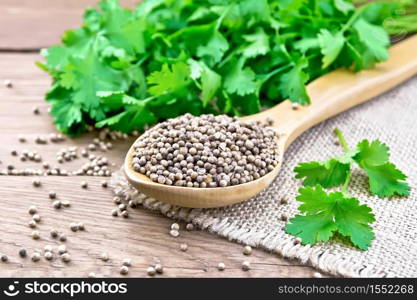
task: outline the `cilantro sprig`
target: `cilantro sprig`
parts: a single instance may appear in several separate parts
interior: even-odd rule
[[[367,250],[375,236],[370,225],[375,221],[375,217],[370,207],[364,204],[360,204],[359,200],[349,195],[348,189],[352,173],[352,165],[356,164],[368,175],[369,189],[372,194],[382,197],[405,196],[409,194],[410,187],[405,181],[406,175],[397,168],[393,163],[389,162],[390,155],[388,146],[378,140],[373,141],[363,140],[354,148],[350,149],[340,130],[336,129],[335,132],[344,150],[343,154],[323,162],[316,161],[298,164],[295,168],[296,178],[303,179],[303,187],[299,189],[299,194],[296,199],[302,203],[299,207],[300,215],[296,215],[285,228],[287,233],[301,238],[303,244],[312,244],[322,241],[327,241],[336,234],[343,236],[349,239],[351,243],[360,249]],[[323,188],[332,188],[341,186],[341,190],[328,193]]]
[[[115,130],[126,132],[143,129],[145,125],[188,112],[198,115],[204,113],[221,113],[238,116],[256,113],[285,99],[305,105],[309,104],[310,100],[305,87],[307,83],[336,68],[347,67],[357,71],[372,67],[375,63],[388,59],[389,35],[382,26],[383,21],[396,14],[396,9],[400,6],[392,2],[370,3],[355,7],[350,0],[321,0],[299,1],[263,0],[144,0],[133,10],[122,8],[117,0],[102,0],[97,8],[86,9],[83,27],[66,31],[62,37],[62,44],[42,51],[47,63],[38,65],[52,76],[53,84],[45,99],[51,104],[55,124],[60,131],[73,135],[81,133],[90,125],[98,127],[107,126]]]

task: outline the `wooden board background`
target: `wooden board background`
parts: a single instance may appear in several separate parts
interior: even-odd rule
[[[314,272],[312,268],[289,261],[262,250],[254,250],[253,254],[247,257],[242,254],[242,246],[202,231],[188,232],[182,229],[180,238],[173,238],[168,233],[172,221],[158,214],[141,208],[131,212],[128,219],[111,217],[110,212],[114,207],[111,190],[99,186],[103,178],[91,177],[67,177],[49,176],[41,178],[42,185],[39,189],[32,186],[33,176],[0,176],[0,234],[0,253],[8,256],[10,262],[0,264],[0,277],[85,277],[90,272],[94,272],[99,276],[120,276],[119,271],[122,258],[131,258],[133,263],[128,276],[146,276],[146,268],[152,263],[161,262],[165,269],[163,276],[176,277],[311,277]],[[79,25],[84,7],[93,4],[94,0],[73,1],[63,0],[1,0],[0,8],[0,84],[7,78],[13,81],[14,88],[0,87],[0,170],[11,164],[20,169],[40,165],[32,162],[21,162],[10,154],[12,149],[20,152],[24,149],[41,153],[43,160],[57,166],[56,153],[59,149],[71,145],[86,146],[96,134],[90,134],[58,144],[38,145],[34,143],[35,137],[55,132],[43,95],[49,86],[50,78],[33,64],[42,58],[36,53],[29,53],[58,42],[62,31]],[[56,258],[50,262],[43,259],[35,263],[28,258],[23,259],[18,256],[19,248],[26,248],[30,254],[36,250],[42,250],[45,245],[59,245],[57,241],[49,237],[50,229],[56,229],[69,237],[66,243],[73,261],[66,265]],[[43,220],[38,227],[42,239],[35,241],[30,237],[32,230],[27,225],[31,218],[27,211],[30,205],[36,205]],[[105,154],[118,168],[132,139],[115,144],[114,150]],[[50,190],[56,191],[60,200],[71,200],[71,207],[57,210],[52,207],[48,194]],[[68,225],[72,222],[85,222],[86,232],[71,232]],[[239,268],[243,260],[250,260],[253,269],[246,273]],[[72,170],[81,165],[83,158],[70,163],[65,163],[62,167]],[[111,259],[107,262],[100,261],[99,254],[106,251]],[[216,267],[219,262],[224,262],[228,268],[220,273]],[[18,134],[24,134],[29,140],[25,143],[18,143]],[[188,243],[188,252],[180,252],[179,243]],[[90,187],[84,191],[79,185],[82,180],[88,181]],[[35,105],[41,109],[40,115],[33,115]],[[131,6],[135,1],[121,1]]]

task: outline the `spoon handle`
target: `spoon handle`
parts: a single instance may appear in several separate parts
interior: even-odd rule
[[[307,87],[307,91],[311,99],[311,104],[294,110],[290,102],[286,101],[268,110],[256,115],[247,117],[247,120],[264,120],[268,117],[274,120],[274,127],[277,127],[286,139],[285,149],[289,146],[293,140],[305,131],[315,125],[327,119],[375,97],[400,84],[417,73],[417,34],[391,47],[388,61],[377,64],[373,69],[365,70],[357,73],[344,69],[339,69],[321,77],[310,83]]]

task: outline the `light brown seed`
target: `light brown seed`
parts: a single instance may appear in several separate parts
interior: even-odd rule
[[[126,266],[122,266],[120,269],[120,274],[125,275],[127,275],[129,271],[129,268]]]

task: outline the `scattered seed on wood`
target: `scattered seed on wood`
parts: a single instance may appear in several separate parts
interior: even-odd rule
[[[119,210],[123,211],[126,210],[127,207],[126,206],[124,203],[122,203],[118,205]]]
[[[53,252],[53,246],[51,245],[47,245],[44,247],[44,251],[47,252]]]
[[[34,252],[31,257],[31,260],[34,262],[38,262],[41,258],[41,254],[37,252]]]
[[[291,104],[292,106],[293,111],[294,110],[298,110],[300,106],[298,103],[293,103]]]
[[[48,142],[46,138],[39,136],[38,135],[35,139],[35,143],[40,144],[47,144]]]
[[[86,181],[82,181],[81,183],[81,187],[85,189],[88,187],[88,183]]]
[[[4,254],[2,254],[1,257],[1,261],[4,262],[8,262],[8,256]]]
[[[186,252],[188,249],[188,245],[184,243],[180,244],[180,250],[184,252]]]
[[[71,203],[69,200],[62,200],[61,202],[62,206],[66,207],[70,207]]]
[[[18,141],[22,143],[26,142],[26,140],[25,136],[24,136],[20,134],[18,136]]]
[[[241,266],[243,271],[247,271],[250,270],[250,262],[248,261],[243,261]]]
[[[294,245],[300,244],[302,240],[301,239],[297,237],[296,239],[295,237],[293,244],[294,242]]]
[[[219,271],[221,271],[225,270],[226,267],[224,263],[222,262],[220,262],[217,267]]]
[[[180,228],[180,227],[178,223],[172,223],[170,228],[172,229],[170,230],[174,230],[178,231]]]
[[[42,220],[41,219],[40,215],[35,213],[32,217],[33,221],[36,221],[34,222],[38,223]]]
[[[71,231],[75,232],[78,231],[79,228],[77,223],[70,223],[70,227]]]
[[[160,264],[155,264],[154,268],[155,270],[158,274],[162,274],[163,272],[163,266]]]
[[[29,221],[28,226],[31,228],[36,228],[37,224],[34,220],[30,220],[32,221]]]
[[[52,191],[50,191],[49,194],[48,193],[50,199],[55,199],[56,197],[56,192]]]
[[[23,258],[27,257],[27,250],[23,248],[19,250],[19,256]]]
[[[38,179],[34,179],[32,182],[33,186],[36,187],[40,187],[41,185],[41,181]]]
[[[126,266],[122,266],[120,269],[120,274],[124,275],[128,274],[129,270],[130,269]]]
[[[86,230],[85,229],[85,224],[83,222],[79,222],[77,225],[79,230],[82,231]]]
[[[115,196],[113,199],[113,202],[116,204],[121,204],[121,198],[119,196]]]
[[[36,115],[39,115],[40,113],[40,109],[38,107],[34,107],[33,109],[33,113]]]
[[[50,232],[50,236],[53,238],[57,238],[58,236],[58,231],[54,229],[53,228]]]
[[[40,233],[38,231],[34,231],[31,233],[31,237],[35,240],[38,240],[40,237]]]
[[[180,234],[178,230],[170,230],[170,232],[169,232],[171,236],[176,237],[178,237]]]
[[[284,213],[282,214],[281,215],[281,220],[283,221],[287,221],[288,219],[288,215]]]
[[[55,200],[52,204],[55,209],[60,209],[62,205],[61,201],[57,200]]]
[[[192,223],[188,223],[186,226],[186,230],[190,231],[194,230],[194,225]]]
[[[7,79],[5,81],[4,79],[4,83],[3,81],[5,87],[10,88],[14,87],[13,86],[13,84],[11,80]]]
[[[12,156],[17,156],[18,154],[19,153],[15,150],[12,150],[11,153]]]
[[[58,253],[61,254],[65,253],[67,252],[67,248],[66,245],[59,245],[58,248]]]
[[[252,246],[246,245],[243,250],[243,254],[246,255],[250,255],[252,252],[252,248],[250,247]]]
[[[147,268],[147,275],[150,276],[154,276],[156,273],[156,271],[154,267],[151,266]]]
[[[67,238],[64,234],[61,234],[59,237],[59,241],[64,242],[68,239]]]
[[[318,272],[314,272],[313,275],[314,278],[322,278],[322,274]]]
[[[118,210],[117,209],[113,209],[111,212],[111,215],[115,217],[118,216]]]
[[[61,256],[62,261],[66,263],[70,262],[71,260],[71,256],[67,253],[63,253]]]
[[[129,214],[127,210],[125,210],[121,212],[121,216],[125,218],[128,218],[129,216]]]
[[[45,259],[48,260],[52,260],[53,258],[53,253],[48,251],[47,250],[44,254]]]
[[[136,208],[138,205],[137,201],[135,200],[131,200],[128,202],[128,206],[132,208]]]
[[[340,144],[339,140],[334,140],[334,145],[339,146]]]
[[[286,195],[284,195],[281,199],[281,201],[280,199],[281,204],[287,204],[289,200],[289,197]]]
[[[129,267],[133,264],[132,263],[131,259],[127,258],[126,258],[122,260],[122,265]]]
[[[107,262],[109,260],[109,256],[106,252],[102,252],[104,253],[101,253],[100,258],[102,261]]]
[[[33,205],[31,206],[30,206],[28,211],[29,213],[29,214],[33,215],[37,213],[37,207]]]
[[[97,277],[95,273],[94,272],[90,272],[88,275],[88,278],[96,278]]]
[[[102,180],[101,185],[103,188],[107,188],[108,186],[108,185],[107,181],[103,181]]]

